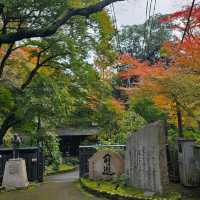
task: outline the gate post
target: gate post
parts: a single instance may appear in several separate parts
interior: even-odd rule
[[[199,173],[200,173],[200,145],[195,145],[194,148],[194,153],[195,161],[195,165]]]
[[[38,154],[37,152],[38,156],[38,180],[39,182],[43,182],[44,170],[44,160],[43,149],[39,147],[38,148]]]
[[[80,179],[82,177],[88,176],[89,174],[89,164],[88,162],[89,158],[97,152],[96,148],[91,146],[79,146],[79,158],[80,162],[79,167],[79,175]]]
[[[194,152],[194,148],[195,140],[192,139],[178,138],[178,158],[179,162],[180,180],[181,184],[182,184],[185,186],[191,187],[195,187],[200,185],[200,174],[199,174],[195,164]]]

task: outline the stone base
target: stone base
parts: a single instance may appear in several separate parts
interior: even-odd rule
[[[3,179],[2,186],[7,190],[17,189],[22,188],[26,188],[29,184],[27,176],[27,174],[25,160],[21,159],[10,159],[10,160],[6,162]]]

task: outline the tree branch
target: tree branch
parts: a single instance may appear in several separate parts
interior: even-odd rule
[[[21,89],[24,90],[31,82],[37,73],[37,71],[49,61],[52,59],[57,57],[58,55],[51,56],[47,58],[40,63],[40,61],[41,53],[44,51],[41,51],[38,56],[37,61],[35,68],[31,71],[28,77],[24,83],[22,84]]]
[[[1,63],[0,64],[0,79],[2,77],[4,68],[5,66],[6,61],[9,57],[11,54],[13,50],[14,49],[12,49],[15,43],[16,42],[12,42],[9,46],[9,47],[6,52],[6,53],[2,59]]]
[[[25,28],[27,29],[21,29],[16,32],[11,33],[3,34],[0,35],[0,43],[10,43],[24,39],[26,39],[34,37],[45,37],[49,36],[53,34],[63,25],[71,18],[78,15],[81,16],[86,16],[86,17],[92,14],[100,11],[105,7],[112,3],[119,1],[125,1],[123,0],[103,0],[98,3],[94,5],[89,6],[85,8],[73,9],[68,9],[63,12],[54,22],[43,28],[39,29],[31,29]]]
[[[2,124],[0,128],[0,146],[3,142],[3,138],[8,130],[10,128],[19,122],[17,121],[19,120],[17,120],[15,115],[14,112],[11,112],[6,118]]]

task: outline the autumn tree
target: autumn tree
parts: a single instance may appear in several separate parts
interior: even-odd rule
[[[129,96],[132,99],[128,106],[132,106],[137,113],[144,117],[147,121],[151,122],[151,120],[160,119],[165,119],[168,114],[169,117],[173,116],[170,114],[174,113],[176,117],[176,122],[179,132],[180,136],[182,136],[183,130],[183,124],[182,120],[185,115],[192,117],[198,122],[198,117],[194,115],[194,105],[198,106],[198,99],[199,97],[197,92],[199,87],[197,79],[192,75],[187,74],[187,75],[182,72],[178,66],[172,65],[168,68],[165,67],[162,62],[152,65],[147,62],[143,62],[140,60],[136,59],[131,56],[126,54],[126,55],[121,56],[120,61],[123,65],[128,67],[119,71],[118,75],[121,80],[128,80],[138,77],[134,87],[132,87],[128,90]],[[156,106],[160,107],[160,111]],[[166,115],[162,112],[165,111]],[[176,55],[175,51],[173,55]]]
[[[168,27],[174,30],[184,33],[182,32],[186,31],[186,34],[184,39],[187,38],[191,38],[199,35],[200,21],[200,3],[196,3],[193,8],[191,14],[190,19],[189,16],[191,10],[191,6],[188,6],[179,11],[172,13],[160,19],[160,21],[162,24],[171,23],[171,26]]]
[[[1,32],[0,36],[1,50],[1,59],[0,72],[2,85],[5,86],[1,91],[7,92],[7,97],[14,100],[8,105],[6,113],[2,114],[0,133],[0,143],[2,143],[2,139],[9,127],[18,126],[22,121],[18,114],[22,110],[27,108],[22,108],[19,103],[27,96],[29,90],[35,83],[44,71],[47,79],[61,76],[65,82],[68,77],[80,76],[76,72],[77,68],[88,65],[90,69],[92,66],[87,64],[87,60],[90,49],[97,53],[97,46],[103,39],[107,37],[105,31],[103,38],[101,30],[104,23],[101,18],[93,16],[89,17],[92,14],[102,10],[106,6],[116,1],[114,0],[108,0],[100,1],[95,3],[82,1],[64,1],[37,1],[33,3],[28,1],[5,1],[1,2]],[[97,31],[98,37],[91,34],[91,30]],[[62,83],[62,80],[57,79],[56,83]],[[12,64],[17,60],[17,65]],[[102,14],[106,16],[105,10]],[[82,74],[91,73],[88,71]],[[109,40],[104,40],[105,44]],[[17,102],[16,99],[22,99]],[[30,94],[37,95],[31,92]]]
[[[151,74],[163,74],[165,71],[164,67],[159,65],[158,63],[153,65],[151,65],[148,61],[144,61],[140,59],[136,59],[136,58],[131,56],[131,54],[121,54],[118,61],[119,62],[118,69],[118,74],[117,74],[120,80],[128,80],[128,82],[132,81],[129,79],[136,79],[134,80],[133,81],[133,85],[138,85],[143,81],[145,77],[150,75]]]
[[[182,122],[182,115],[185,113],[193,118],[199,125],[198,114],[198,106],[199,102],[198,99],[199,87],[198,83],[199,77],[199,50],[200,45],[199,40],[199,25],[200,21],[199,15],[200,5],[198,2],[191,11],[191,6],[189,6],[181,10],[171,14],[161,19],[161,23],[172,23],[171,29],[177,32],[181,33],[181,39],[178,35],[175,40],[170,42],[166,42],[163,47],[164,52],[165,56],[171,58],[170,68],[176,69],[165,81],[173,85],[169,92],[173,92],[174,100],[176,99],[176,105],[179,121],[179,132],[181,132]],[[189,17],[190,11],[191,15],[189,19]],[[175,79],[173,81],[172,77]]]

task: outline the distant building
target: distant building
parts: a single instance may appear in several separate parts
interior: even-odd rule
[[[79,152],[79,145],[85,142],[95,143],[97,142],[97,138],[99,133],[99,129],[97,128],[92,127],[90,128],[79,128],[65,127],[67,128],[62,128],[58,129],[58,135],[60,139],[60,149],[63,154],[63,155],[70,156],[77,156]]]

